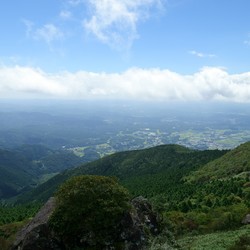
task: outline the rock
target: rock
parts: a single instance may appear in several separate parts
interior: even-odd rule
[[[243,220],[242,219],[242,224],[250,224],[250,214],[247,214]]]
[[[14,250],[50,250],[54,249],[57,250],[61,249],[59,243],[52,235],[49,229],[48,224],[48,220],[53,211],[55,207],[55,200],[52,196],[47,202],[41,209],[33,219],[17,234],[16,239],[11,249]]]
[[[157,219],[157,214],[153,212],[150,204],[144,197],[137,197],[130,202],[132,207],[130,212],[125,214],[119,223],[115,226],[113,235],[110,235],[109,239],[101,249],[98,245],[99,250],[114,250],[118,249],[127,250],[146,250],[149,238],[158,234],[159,232],[159,223]],[[59,236],[58,236],[49,228],[48,221],[50,216],[55,208],[55,199],[51,197],[30,223],[20,231],[12,248],[12,250],[56,250],[70,249]],[[91,231],[84,237],[78,241],[77,247],[84,249],[89,249],[87,248],[95,249],[95,247],[98,243]]]
[[[158,231],[159,229],[159,224],[157,214],[154,212],[153,212],[151,204],[148,201],[148,200],[141,196],[138,197],[132,200],[132,205],[135,209],[140,223],[143,224],[140,226],[145,226],[150,230],[151,234],[155,235],[159,233]]]
[[[152,207],[148,201],[148,200],[140,196],[133,199],[131,202],[132,207],[131,212],[124,216],[121,222],[120,240],[124,240],[124,249],[128,250],[147,249],[148,240],[152,236],[154,236],[159,233],[159,223],[157,220],[157,214],[153,212]]]

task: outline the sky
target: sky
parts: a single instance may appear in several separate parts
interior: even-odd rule
[[[0,98],[46,98],[79,99],[111,99],[204,101],[250,102],[250,0],[34,0],[2,0],[0,11]]]

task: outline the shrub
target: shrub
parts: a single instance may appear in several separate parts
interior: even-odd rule
[[[117,224],[124,214],[130,208],[129,203],[129,195],[126,189],[119,185],[114,178],[99,176],[93,176],[87,175],[85,176],[77,176],[70,179],[61,186],[56,194],[56,208],[50,219],[50,225],[57,235],[59,235],[68,246],[79,246],[79,242],[89,242],[95,240],[99,244],[103,245],[105,241],[109,240],[109,237],[116,229]]]
[[[248,235],[242,235],[239,239],[235,244],[235,245],[229,248],[229,250],[246,250],[250,248],[250,236]]]

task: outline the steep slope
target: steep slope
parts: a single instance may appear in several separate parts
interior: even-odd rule
[[[74,169],[64,171],[48,181],[22,196],[19,197],[19,202],[42,201],[46,201],[55,191],[60,184],[72,176],[84,174],[107,175],[117,176],[122,184],[129,189],[130,193],[134,196],[142,195],[150,199],[156,208],[161,212],[163,220],[175,235],[181,235],[192,232],[196,233],[203,233],[225,230],[230,230],[238,228],[242,225],[242,219],[246,217],[250,212],[250,180],[248,163],[250,152],[248,142],[231,151],[223,151],[215,150],[197,151],[176,145],[165,145],[143,150],[117,153],[103,158],[94,162],[83,165]],[[205,177],[199,174],[197,179],[195,175],[201,172],[207,174]]]
[[[31,167],[31,162],[20,154],[19,153],[6,150],[1,150],[0,148],[0,174],[1,172],[0,179],[0,198],[8,198],[17,194],[21,189],[30,184],[34,183],[35,177],[30,173],[26,171]]]
[[[10,198],[34,186],[43,179],[51,175],[72,167],[79,165],[83,163],[83,159],[73,154],[72,152],[63,150],[52,150],[45,147],[41,145],[24,145],[12,150],[8,150],[0,149],[0,199],[5,199]]]
[[[36,176],[40,176],[44,174],[57,173],[66,169],[79,165],[86,160],[77,156],[70,151],[64,150],[53,150],[46,147],[42,145],[23,145],[15,149],[15,153],[16,151],[28,160],[32,162],[32,167],[26,170],[32,173]]]
[[[118,177],[123,184],[129,188],[132,193],[139,188],[133,187],[138,183],[136,178],[140,178],[144,180],[153,179],[153,177],[161,177],[161,182],[158,178],[149,184],[154,188],[154,189],[152,194],[158,192],[159,189],[165,191],[166,183],[172,183],[177,181],[181,181],[181,178],[192,170],[196,169],[209,162],[225,154],[225,151],[214,150],[208,151],[196,151],[177,145],[165,145],[148,149],[132,151],[122,152],[111,155],[90,163],[81,166],[72,170],[68,170],[56,176],[19,199],[23,201],[38,200],[46,200],[56,189],[61,183],[71,176],[85,174],[90,174],[112,176]],[[147,192],[149,185],[145,185],[142,194]],[[171,187],[167,184],[170,189]]]
[[[166,215],[173,225],[174,231],[178,234],[182,234],[194,230],[198,232],[211,232],[221,230],[231,230],[240,227],[245,216],[250,213],[250,170],[249,166],[250,152],[250,143],[248,142],[230,151],[221,157],[210,162],[183,177],[183,183],[178,184],[172,196],[166,193],[164,204],[168,211]],[[159,201],[163,200],[161,196]],[[182,196],[183,192],[186,195]]]
[[[186,179],[189,181],[197,181],[201,182],[221,179],[225,179],[235,177],[246,177],[246,175],[249,175],[250,167],[250,142],[242,144],[233,150],[229,152],[220,158],[208,163],[208,164],[189,175]]]

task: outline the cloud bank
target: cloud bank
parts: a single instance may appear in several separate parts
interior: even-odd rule
[[[2,66],[0,69],[0,98],[60,98],[83,99],[125,99],[148,100],[177,100],[194,101],[199,100],[245,102],[250,102],[250,72],[239,74],[230,75],[224,69],[207,67],[203,68],[194,74],[190,75],[182,75],[168,70],[132,68],[122,73],[97,73],[81,71],[75,73],[67,72],[63,72],[55,74],[48,74],[39,69],[35,68],[17,66],[13,67],[8,67]]]

